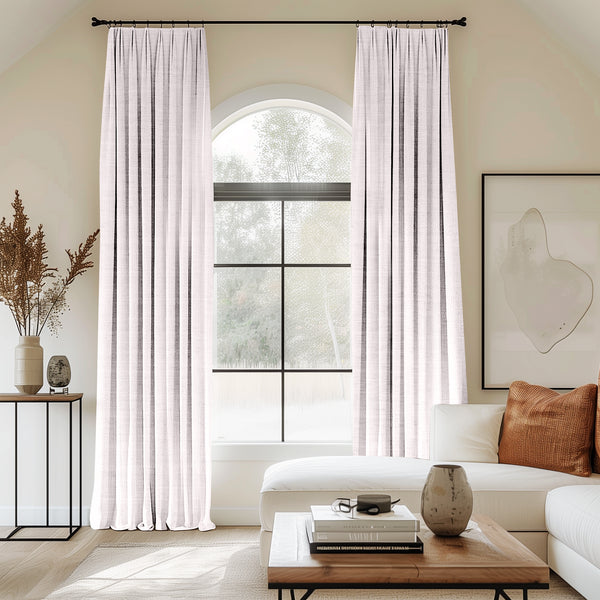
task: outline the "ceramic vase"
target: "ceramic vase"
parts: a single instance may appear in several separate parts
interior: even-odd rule
[[[71,377],[71,371],[70,364],[66,356],[62,355],[54,355],[48,361],[46,374],[48,382],[51,388],[64,388],[69,385]]]
[[[472,514],[473,500],[472,490],[468,481],[465,470],[460,465],[440,464],[432,467],[428,474],[421,498],[421,515],[425,523],[434,534],[441,536],[457,536],[465,530]]]
[[[24,394],[35,394],[39,391],[43,384],[43,349],[40,345],[40,340],[39,336],[20,336],[19,343],[15,349],[15,359],[14,384],[18,391]]]

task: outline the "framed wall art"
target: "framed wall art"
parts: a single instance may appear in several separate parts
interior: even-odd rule
[[[600,293],[600,174],[527,174],[498,173],[482,175],[482,389],[508,389],[512,381],[521,380],[557,389],[568,389],[597,381],[600,364],[600,307],[597,297]]]

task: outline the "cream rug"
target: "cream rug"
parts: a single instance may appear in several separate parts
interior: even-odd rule
[[[277,591],[267,589],[266,570],[260,567],[258,543],[244,539],[193,544],[122,544],[97,546],[64,583],[49,596],[46,600],[92,600],[115,599],[123,600],[182,599],[202,598],[218,600],[277,600]],[[495,592],[488,590],[316,590],[310,600],[394,600],[492,600]],[[552,575],[550,590],[529,591],[530,600],[573,600],[583,598],[557,576]],[[512,599],[521,599],[521,591],[508,591]],[[286,600],[290,597],[287,589],[283,594]],[[303,595],[296,592],[297,600]]]

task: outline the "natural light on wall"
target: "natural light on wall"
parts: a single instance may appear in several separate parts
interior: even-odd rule
[[[242,113],[217,135],[213,143],[215,194],[215,315],[214,374],[215,390],[213,440],[225,442],[344,442],[351,439],[350,280],[350,197],[349,193],[351,138],[349,128],[319,110],[271,104],[268,108]]]

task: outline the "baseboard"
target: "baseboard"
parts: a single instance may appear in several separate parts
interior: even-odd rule
[[[26,506],[18,508],[18,525],[45,525],[47,516],[45,506]],[[64,526],[69,524],[69,506],[60,507],[50,507],[48,514],[48,520],[50,525]],[[13,526],[15,521],[15,513],[14,506],[0,506],[0,525],[5,526]],[[90,506],[82,506],[82,525],[89,526],[89,520]],[[72,518],[72,524],[79,524],[79,507],[73,507]]]
[[[211,520],[218,526],[259,526],[260,522],[258,508],[254,507],[235,507],[233,508],[211,507]]]

